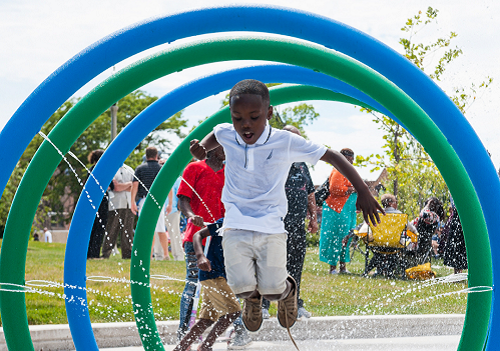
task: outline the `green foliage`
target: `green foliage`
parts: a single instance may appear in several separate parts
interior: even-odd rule
[[[81,192],[82,186],[79,179],[84,180],[87,175],[87,171],[79,162],[89,166],[87,157],[91,151],[99,148],[104,149],[109,145],[111,133],[111,120],[110,113],[108,109],[88,127],[71,147],[70,151],[78,160],[66,154],[67,162],[61,161],[50,180],[37,210],[34,226],[41,229],[46,223],[49,211],[56,214],[51,219],[58,223],[70,220],[73,209],[71,205]],[[182,118],[182,110],[166,121],[162,123],[143,140],[133,151],[126,161],[127,164],[134,168],[142,162],[142,158],[148,145],[155,145],[160,151],[170,146],[169,133],[173,133],[181,138],[185,137],[180,128],[187,126],[187,121]],[[0,202],[0,229],[5,226],[6,219],[16,189],[29,163],[44,139],[40,135],[36,135],[30,143],[21,158],[5,189]],[[142,111],[158,98],[150,96],[141,90],[137,90],[118,101],[117,128],[118,133]],[[79,99],[71,99],[63,104],[49,119],[43,126],[41,130],[47,136],[63,116],[77,103]],[[65,204],[70,206],[69,214],[64,212]],[[75,170],[77,178],[71,168]]]
[[[170,139],[168,139],[168,135],[174,134],[182,140],[185,136],[180,129],[187,126],[187,120],[182,118],[182,111],[179,112],[167,119],[157,127],[138,145],[127,159],[125,163],[134,168],[141,164],[145,151],[148,146],[156,146],[160,151],[168,148],[172,146]],[[141,112],[159,98],[151,96],[140,90],[138,90],[121,99],[118,103],[117,124],[117,131],[118,133],[124,128]],[[104,129],[106,134],[105,138],[100,139],[102,146],[107,146],[110,136],[110,128],[108,127],[111,123],[110,111],[108,110],[94,122],[96,128],[100,128]],[[90,132],[92,136],[97,135],[95,130]]]
[[[5,228],[6,220],[12,202],[14,198],[15,193],[20,182],[23,174],[23,169],[17,166],[12,173],[6,186],[4,189],[0,203],[0,232],[3,237],[3,232]]]
[[[274,114],[274,118],[270,119],[270,124],[272,127],[281,129],[286,125],[292,125],[296,127],[301,133],[303,137],[307,138],[304,128],[307,124],[308,125],[319,117],[319,113],[316,112],[313,105],[310,105],[305,103],[301,103],[292,107],[288,107],[284,109],[279,113],[275,108]]]
[[[388,117],[363,108],[361,110],[370,113],[374,116],[373,120],[384,133],[384,140],[383,153],[366,156],[358,155],[355,161],[356,166],[373,166],[372,172],[386,168],[390,177],[383,185],[392,193],[398,197],[398,208],[410,216],[416,216],[422,207],[426,199],[431,196],[437,196],[445,205],[448,200],[448,189],[439,171],[420,143],[401,126]],[[448,65],[463,53],[459,47],[451,48],[451,41],[458,36],[454,31],[447,36],[426,44],[413,42],[414,36],[427,25],[436,21],[438,11],[429,6],[425,15],[420,12],[411,18],[409,18],[401,30],[408,33],[408,37],[401,38],[399,42],[403,47],[404,55],[418,67],[424,71],[426,67],[434,65],[433,72],[429,75],[432,79],[441,80]],[[450,97],[464,114],[474,101],[479,93],[485,91],[494,80],[488,76],[484,81],[478,84],[472,84],[470,88],[455,88]],[[438,53],[440,57],[433,63],[429,63]]]
[[[451,40],[458,35],[454,32],[450,32],[449,36],[442,38],[438,38],[435,42],[427,44],[419,43],[415,43],[412,41],[413,35],[415,35],[427,25],[435,21],[439,11],[429,6],[425,15],[426,19],[423,19],[421,10],[420,12],[412,18],[408,19],[405,25],[400,29],[403,31],[409,33],[409,38],[400,38],[399,43],[404,46],[405,56],[418,67],[424,70],[424,60],[434,54],[441,49],[447,48],[451,45]],[[461,49],[457,47],[445,50],[434,69],[434,73],[429,76],[434,79],[440,80],[441,74],[446,70],[446,65],[463,53]]]

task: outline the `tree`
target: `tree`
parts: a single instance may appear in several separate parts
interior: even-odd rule
[[[439,171],[420,143],[416,139],[397,123],[388,117],[362,107],[361,110],[370,113],[374,116],[373,120],[384,132],[384,154],[373,154],[365,157],[360,155],[356,157],[355,165],[361,166],[374,165],[373,171],[377,171],[386,167],[389,175],[389,180],[385,185],[392,193],[398,197],[400,209],[412,216],[416,216],[422,207],[425,200],[431,196],[435,196],[445,203],[448,199],[448,189]],[[448,65],[463,54],[462,49],[456,47],[451,47],[452,40],[458,36],[455,32],[450,32],[446,37],[438,39],[428,44],[416,43],[413,38],[426,26],[436,21],[439,10],[429,7],[424,16],[421,12],[407,20],[401,30],[408,33],[408,37],[401,38],[399,42],[402,46],[405,56],[424,72],[427,66],[433,67],[429,76],[435,80],[441,81]],[[464,114],[475,101],[477,96],[487,88],[494,80],[490,77],[486,77],[480,84],[473,83],[469,88],[454,88],[450,97]],[[434,57],[439,54],[437,61],[433,61]]]
[[[311,123],[319,117],[319,113],[316,112],[313,105],[308,104],[304,103],[301,103],[292,107],[288,107],[284,109],[280,113],[275,108],[274,114],[274,118],[271,119],[270,124],[272,126],[280,129],[287,125],[292,125],[299,129],[302,135],[307,139],[307,136],[304,129],[305,126]]]
[[[67,162],[62,160],[51,178],[40,203],[35,220],[35,227],[42,228],[49,212],[56,213],[52,219],[57,222],[71,219],[73,209],[71,206],[72,200],[77,198],[83,188],[78,179],[86,179],[87,171],[79,162],[88,166],[87,156],[91,151],[99,148],[104,149],[109,145],[111,119],[109,109],[88,127],[71,147],[70,151],[77,159],[67,156]],[[185,137],[180,128],[187,126],[187,120],[183,119],[182,110],[157,127],[137,146],[127,159],[126,163],[134,168],[142,162],[142,158],[148,145],[154,145],[160,150],[167,148],[171,143],[168,137],[171,132],[181,138]],[[4,226],[15,191],[30,161],[43,141],[41,135],[36,135],[23,154],[3,193],[0,203],[0,229]],[[140,90],[138,90],[121,99],[118,103],[117,126],[118,133],[142,111],[157,99]],[[63,104],[49,119],[42,128],[41,132],[47,135],[62,117],[77,103],[79,99],[71,99]],[[70,205],[69,212],[65,214],[68,204]],[[76,176],[71,169],[75,170]]]

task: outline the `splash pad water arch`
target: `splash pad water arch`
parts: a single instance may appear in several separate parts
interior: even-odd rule
[[[59,69],[29,96],[0,134],[0,145],[12,152],[1,156],[4,168],[0,178],[4,186],[21,153],[41,126],[59,106],[81,86],[105,69],[124,58],[160,43],[207,32],[250,30],[289,35],[319,43],[344,53],[371,67],[390,80],[409,96],[401,95],[402,104],[413,111],[415,121],[407,121],[395,114],[421,142],[420,134],[411,129],[412,123],[421,122],[429,128],[435,140],[429,141],[426,147],[445,177],[456,200],[459,211],[479,200],[484,211],[484,219],[478,204],[473,212],[462,211],[468,251],[470,269],[469,286],[491,286],[491,255],[484,255],[484,246],[489,247],[484,220],[492,236],[494,225],[493,201],[500,193],[500,185],[492,164],[479,140],[460,112],[439,88],[427,77],[405,59],[375,40],[346,26],[322,17],[293,10],[262,7],[239,7],[235,6],[194,11],[156,19],[142,23],[108,37],[82,52]],[[460,349],[473,350],[482,348],[488,327],[490,293],[470,295]],[[6,338],[10,349],[33,349],[32,344],[19,346],[19,332],[30,335],[26,325],[14,324],[13,312],[8,310],[10,300],[18,307],[19,298],[10,298],[12,294],[1,292],[2,316]],[[18,244],[12,235],[5,235],[0,260],[0,282],[10,282],[13,261],[24,277],[24,264],[15,258],[15,250],[7,250]],[[495,344],[496,337],[497,308],[493,299],[487,350]],[[445,176],[448,161],[456,159],[455,151],[466,170],[466,175],[460,163],[452,165],[454,171]],[[358,88],[363,84],[354,77],[340,77]],[[450,178],[458,176],[466,188],[458,188]],[[446,150],[444,156],[430,150],[436,147]],[[330,74],[334,74],[325,63],[320,70]],[[141,217],[138,228],[139,237],[145,222]],[[365,91],[377,100],[385,100],[373,92]],[[477,232],[474,241],[470,239],[471,228]],[[18,273],[12,283],[23,283]],[[117,56],[104,55],[109,50],[115,50]],[[387,102],[390,112],[398,106]],[[27,238],[20,246],[21,250],[26,250]],[[475,167],[479,161],[482,165],[481,174]],[[431,121],[411,99],[415,101],[430,117]],[[467,176],[471,178],[474,188],[469,184]],[[299,61],[290,63],[308,66]],[[12,337],[15,328],[18,340]],[[453,117],[453,125],[447,122]],[[324,57],[326,63],[330,58]],[[496,243],[492,241],[493,250]]]

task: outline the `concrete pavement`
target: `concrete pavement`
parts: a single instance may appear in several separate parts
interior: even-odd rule
[[[382,315],[315,317],[297,322],[291,330],[292,334],[302,351],[343,350],[381,350],[386,351],[403,349],[407,351],[420,350],[456,350],[464,321],[464,315],[442,315]],[[143,349],[136,324],[132,322],[92,324],[95,339],[101,350],[121,350],[134,351]],[[36,350],[66,351],[75,349],[68,324],[64,325],[40,325],[30,326],[30,333]],[[277,351],[294,349],[286,330],[278,325],[276,318],[271,318],[265,321],[258,333],[251,333],[252,346],[246,350],[262,350]],[[156,321],[158,335],[166,346],[166,350],[172,350],[176,341],[176,332],[179,321]],[[1,327],[0,329],[0,351],[7,350]],[[220,342],[214,350],[225,350],[227,345]]]
[[[460,339],[460,335],[446,336],[401,337],[397,338],[361,339],[325,340],[310,340],[296,341],[300,351],[328,351],[332,350],[345,351],[425,351],[456,351]],[[249,351],[283,351],[296,350],[290,341],[254,341],[244,350]],[[144,349],[140,347],[111,348],[101,349],[101,351],[139,351]],[[227,343],[215,343],[213,350],[217,351],[227,350]],[[165,345],[165,351],[171,351],[174,349],[174,345]],[[193,346],[193,350],[197,349]]]

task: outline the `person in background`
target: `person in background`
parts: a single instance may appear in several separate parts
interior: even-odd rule
[[[442,258],[441,257],[439,253],[439,247],[441,242],[443,227],[444,229],[444,223],[441,223],[438,227],[438,228],[436,232],[432,237],[432,256],[436,259]]]
[[[130,259],[134,233],[133,229],[134,223],[134,216],[131,210],[131,191],[134,172],[132,168],[124,164],[118,169],[113,179],[113,190],[108,191],[109,196],[108,217],[107,231],[102,248],[102,257],[106,259],[110,257],[111,253],[117,242],[118,235],[121,234],[120,240],[121,244],[121,254],[123,259]]]
[[[329,179],[329,190],[330,194],[325,201],[323,205],[320,239],[319,250],[319,257],[321,261],[330,264],[329,274],[348,273],[345,263],[350,261],[348,246],[349,247],[350,240],[344,246],[342,241],[356,225],[356,206],[357,194],[354,187],[344,175],[334,168],[331,173]],[[348,148],[344,148],[340,152],[352,165],[354,158],[354,152]],[[336,268],[339,262],[339,269]]]
[[[178,201],[177,192],[180,186],[181,178],[179,177],[174,184],[170,192],[168,197],[168,201],[166,221],[167,228],[170,239],[170,245],[174,261],[184,261],[184,252],[182,248],[182,239],[180,229],[180,212],[178,209]]]
[[[210,332],[198,347],[197,351],[208,351],[212,350],[212,346],[217,339],[241,313],[241,308],[238,300],[227,283],[222,245],[222,238],[217,231],[222,227],[223,219],[221,218],[216,222],[208,225],[193,235],[193,244],[199,269],[199,281],[203,287],[202,302],[199,320],[184,337],[173,351],[181,351],[188,350],[193,342],[197,340],[202,333],[210,326],[215,323]],[[235,339],[239,337],[243,334],[248,338],[247,332],[241,324],[240,328],[235,327]],[[210,236],[211,240],[208,245],[208,251],[205,257],[202,240]],[[234,349],[231,342],[228,349]]]
[[[158,162],[158,150],[152,146],[146,147],[146,162],[138,166],[135,171],[135,176],[133,180],[131,192],[131,200],[132,198],[131,210],[134,215],[140,214],[140,212],[153,182],[161,168],[160,164]],[[155,229],[155,233],[159,238],[161,245],[163,249],[164,259],[169,259],[168,246],[168,239],[165,226],[165,212],[163,209],[160,213]],[[137,200],[139,204],[135,204]]]
[[[108,197],[107,190],[109,189],[104,189],[106,192],[98,208],[96,216],[93,225],[90,237],[87,255],[87,259],[96,259],[100,258],[100,253],[104,235],[105,234],[108,216]],[[86,182],[89,181],[90,175],[96,164],[104,152],[102,149],[98,149],[91,152],[88,156],[88,161],[92,166],[89,171],[89,175],[87,177]],[[112,183],[109,185],[112,187]],[[92,179],[91,181],[96,181]]]
[[[193,299],[198,278],[198,269],[192,240],[195,233],[205,226],[204,222],[213,223],[218,219],[224,217],[224,207],[221,201],[222,190],[224,183],[224,163],[225,157],[222,147],[210,151],[206,160],[193,162],[186,167],[182,175],[182,179],[177,194],[179,201],[179,209],[183,213],[187,220],[186,230],[183,239],[183,245],[185,254],[186,268],[186,284],[183,292],[181,296],[179,316],[179,327],[177,333],[178,340],[182,339],[189,329],[190,314],[193,307]]]
[[[462,227],[459,215],[454,203],[453,199],[451,199],[451,209],[450,216],[443,230],[446,234],[447,239],[444,247],[443,264],[450,267],[454,268],[454,274],[460,273],[464,270],[468,269],[466,246]]]
[[[416,260],[415,265],[422,264],[430,258],[432,246],[432,236],[436,233],[441,221],[444,221],[444,210],[441,201],[435,197],[429,197],[426,201],[419,215],[412,223],[416,228],[419,234],[417,251],[416,252]]]
[[[402,212],[401,211],[397,209],[398,205],[397,197],[392,194],[383,194],[381,197],[381,202],[383,207],[384,207],[386,214],[394,213],[398,214],[402,214]],[[408,228],[411,232],[415,233],[419,233],[415,227],[412,223],[408,222]]]
[[[48,229],[47,227],[44,227],[43,232],[44,230],[44,241],[50,243],[52,243],[52,234]]]
[[[377,270],[374,276],[380,275],[391,278],[395,278],[395,271],[397,267],[397,260],[395,260],[396,254],[388,248],[388,252],[384,253],[380,252],[374,252],[369,264],[366,268],[365,272],[366,276],[375,267]],[[396,197],[392,194],[383,194],[381,197],[381,202],[386,214],[403,214],[399,209],[398,211],[398,202]],[[359,229],[358,228],[359,233],[367,233],[368,229],[368,224],[364,221]],[[407,224],[406,230],[411,232],[417,234],[417,229],[409,221]],[[406,250],[411,250],[409,244]]]
[[[302,272],[307,248],[306,237],[305,220],[308,214],[310,216],[309,231],[313,233],[317,233],[318,227],[316,216],[316,202],[314,194],[315,190],[307,165],[303,162],[294,162],[290,168],[285,186],[288,208],[287,214],[284,220],[285,229],[287,233],[287,271],[295,280],[297,284],[297,302],[298,312],[297,319],[306,318],[311,318],[311,313],[304,308],[304,303],[300,296],[300,288]],[[268,319],[270,302],[263,298],[262,312],[263,319]],[[287,125],[282,129],[301,136],[300,132],[295,126]]]

